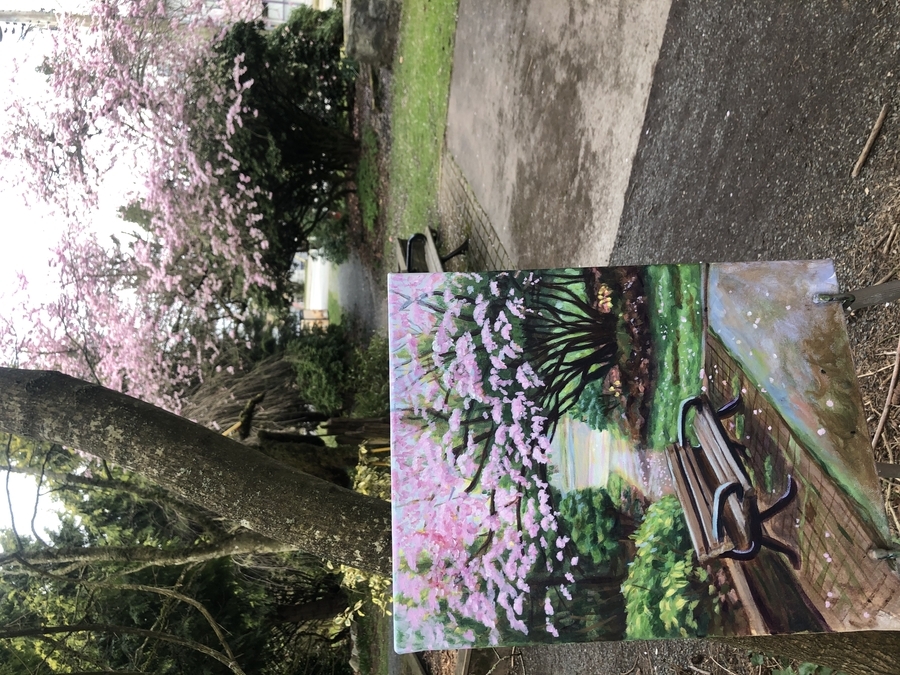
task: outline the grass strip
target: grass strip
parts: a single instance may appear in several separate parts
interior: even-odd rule
[[[390,196],[388,220],[391,235],[406,237],[429,226],[438,226],[437,211],[441,155],[445,133],[457,14],[458,0],[406,0],[403,6],[400,25],[400,37],[394,69],[392,116],[392,145],[390,153]]]
[[[378,199],[378,175],[377,160],[378,144],[376,134],[371,128],[367,127],[362,132],[360,159],[357,171],[357,190],[362,221],[366,231],[370,234],[374,233],[379,210]]]

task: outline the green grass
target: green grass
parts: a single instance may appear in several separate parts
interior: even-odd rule
[[[390,153],[390,188],[389,225],[398,236],[406,237],[431,225],[437,226],[437,206],[440,171],[440,161],[446,123],[458,0],[408,0],[403,3],[398,51],[394,66],[392,117],[392,147]]]
[[[388,651],[393,644],[390,618],[384,615],[382,611],[367,599],[362,609],[363,615],[356,618],[357,626],[357,645],[360,657],[360,674],[365,675],[388,675],[389,671],[388,656]]]
[[[339,301],[338,294],[335,290],[329,290],[328,296],[327,309],[329,322],[335,324],[340,324],[343,316],[343,309]]]
[[[378,147],[376,135],[372,128],[366,127],[362,133],[360,158],[357,171],[357,186],[360,210],[363,224],[368,233],[374,233],[379,210],[378,203],[378,178],[377,157]]]

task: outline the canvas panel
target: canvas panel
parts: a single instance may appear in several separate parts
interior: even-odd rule
[[[389,282],[392,425],[392,498],[394,514],[394,618],[396,651],[578,641],[897,628],[898,579],[889,562],[867,555],[889,541],[841,306],[819,296],[838,292],[831,262],[814,261],[443,274],[391,275]]]

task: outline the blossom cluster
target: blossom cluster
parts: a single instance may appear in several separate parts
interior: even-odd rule
[[[528,287],[538,281],[532,275],[499,273],[488,277],[480,275],[408,275],[392,278],[389,298],[393,384],[393,503],[395,511],[395,620],[402,626],[413,649],[471,646],[476,640],[496,644],[509,631],[527,635],[534,622],[528,607],[534,573],[544,568],[550,573],[562,558],[569,538],[558,534],[558,519],[546,477],[550,447],[546,416],[536,397],[543,384],[524,357],[522,324],[533,311],[526,301]],[[546,631],[556,634],[548,597],[544,611]]]
[[[29,198],[50,204],[70,225],[69,234],[57,245],[53,261],[62,290],[57,301],[22,308],[31,326],[17,333],[9,323],[2,338],[10,357],[29,367],[52,367],[114,387],[177,411],[183,392],[201,376],[201,364],[214,362],[224,340],[237,340],[252,291],[276,286],[261,260],[268,243],[259,227],[261,194],[236,159],[229,142],[248,115],[255,114],[243,100],[254,81],[246,79],[242,55],[227,65],[233,78],[223,83],[213,47],[234,20],[257,18],[261,6],[248,0],[232,0],[216,8],[201,0],[172,4],[146,0],[95,0],[88,19],[63,16],[53,37],[53,49],[41,68],[48,81],[42,100],[12,99],[4,111],[8,125],[0,149],[5,165],[19,171],[6,177]],[[133,191],[121,197],[142,214],[126,241],[103,246],[91,232],[103,181],[121,173],[134,175]]]

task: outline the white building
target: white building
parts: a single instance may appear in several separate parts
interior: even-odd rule
[[[302,298],[295,296],[292,306],[292,311],[299,322],[300,326],[306,328],[314,325],[323,326],[327,325],[329,321],[328,310],[328,302],[332,269],[332,264],[322,257],[303,252],[295,254],[291,281],[303,287]]]

